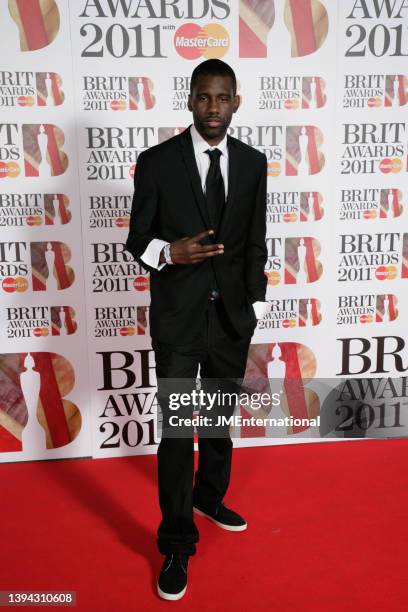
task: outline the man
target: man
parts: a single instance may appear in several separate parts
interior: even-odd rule
[[[198,65],[193,72],[188,107],[195,123],[182,133],[140,154],[137,166],[129,234],[126,247],[140,264],[151,271],[150,332],[155,353],[159,400],[166,428],[169,423],[169,387],[165,388],[165,380],[196,379],[199,366],[201,379],[239,380],[244,375],[249,345],[258,317],[263,315],[266,286],[264,271],[267,255],[265,242],[266,224],[266,156],[225,133],[240,103],[236,90],[236,77],[230,66],[220,60],[210,59]],[[162,436],[158,451],[158,483],[162,520],[158,529],[158,548],[166,557],[158,581],[158,594],[165,599],[179,599],[186,591],[188,558],[195,553],[198,534],[192,511],[204,515],[224,529],[239,531],[246,529],[246,520],[222,504],[230,479],[232,442],[229,435],[199,437],[199,460],[193,489],[194,465],[194,443],[192,435],[184,437]]]

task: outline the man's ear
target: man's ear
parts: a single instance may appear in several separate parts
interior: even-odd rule
[[[191,94],[189,94],[188,99],[188,101],[187,106],[189,111],[191,112],[193,110],[192,103],[192,99]]]
[[[241,98],[239,95],[235,95],[234,98],[233,113],[235,113],[238,109],[241,103]]]

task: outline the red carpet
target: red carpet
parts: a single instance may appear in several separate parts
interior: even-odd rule
[[[200,539],[197,556],[191,558],[187,595],[178,602],[164,602],[156,596],[156,576],[163,560],[155,548],[155,532],[159,518],[155,486],[156,456],[95,460],[68,460],[0,465],[1,483],[1,547],[0,590],[76,590],[78,603],[75,610],[89,612],[177,609],[207,611],[257,610],[292,611],[400,611],[407,609],[406,576],[408,478],[407,473],[408,440],[290,445],[235,450],[232,481],[226,503],[244,514],[250,526],[245,533],[224,532],[202,517],[197,517]]]

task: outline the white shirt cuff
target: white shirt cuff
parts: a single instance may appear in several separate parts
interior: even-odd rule
[[[160,254],[164,246],[169,243],[165,241],[158,239],[153,239],[149,244],[144,252],[141,256],[142,261],[146,263],[149,266],[158,270],[161,270],[167,263],[159,263]]]
[[[271,308],[271,304],[267,302],[258,301],[253,303],[253,306],[255,314],[257,320],[263,319],[264,316],[270,312]]]

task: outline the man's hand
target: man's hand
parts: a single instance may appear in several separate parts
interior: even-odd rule
[[[224,245],[218,244],[202,246],[199,241],[214,233],[213,230],[207,230],[191,238],[186,237],[171,243],[170,248],[170,254],[173,264],[192,264],[199,263],[210,257],[224,254]],[[160,262],[164,263],[163,253],[160,254]]]

